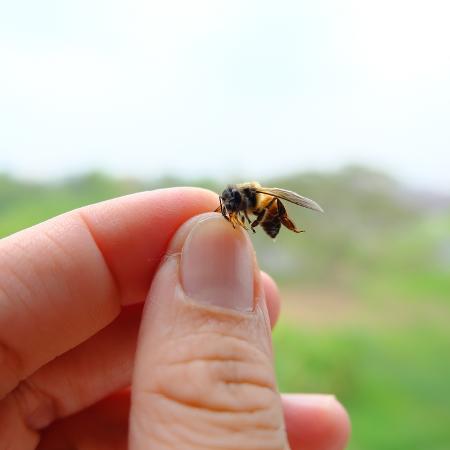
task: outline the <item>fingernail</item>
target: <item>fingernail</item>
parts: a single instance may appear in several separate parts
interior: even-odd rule
[[[189,234],[182,249],[181,264],[181,282],[185,292],[191,300],[207,305],[212,305],[239,311],[249,311],[253,310],[254,292],[254,258],[253,249],[248,238],[243,230],[239,228],[234,229],[229,222],[218,216],[200,220],[193,228]]]

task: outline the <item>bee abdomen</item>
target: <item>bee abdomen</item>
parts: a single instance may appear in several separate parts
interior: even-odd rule
[[[281,222],[278,216],[270,216],[262,222],[261,225],[264,230],[270,237],[275,238],[279,232],[281,226]]]

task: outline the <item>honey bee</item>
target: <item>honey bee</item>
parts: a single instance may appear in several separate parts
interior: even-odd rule
[[[284,206],[280,199],[288,201],[297,205],[317,211],[323,212],[323,209],[314,201],[304,197],[292,191],[279,188],[262,187],[258,182],[247,182],[241,184],[229,185],[222,193],[219,197],[220,206],[215,210],[220,213],[235,227],[237,224],[247,230],[246,220],[250,226],[251,230],[255,233],[255,226],[256,228],[259,224],[270,237],[275,238],[279,232],[281,225],[296,233],[304,231],[296,228],[294,222],[290,219]],[[250,221],[249,214],[257,215],[254,221]]]

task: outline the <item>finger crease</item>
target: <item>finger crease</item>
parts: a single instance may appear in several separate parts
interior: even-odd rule
[[[29,379],[28,379],[21,382],[12,393],[21,416],[27,427],[34,431],[44,428],[54,421],[59,415],[56,401],[52,396],[44,391]]]
[[[104,264],[107,270],[110,275],[114,285],[115,289],[118,294],[118,298],[122,298],[122,290],[121,285],[114,271],[110,265],[102,249],[102,248],[98,242],[94,232],[88,220],[83,213],[82,210],[78,210],[78,215],[82,223],[86,228],[90,235],[94,244],[98,250],[102,258]]]
[[[18,352],[14,350],[4,342],[0,342],[0,364],[2,376],[2,379],[0,383],[0,400],[9,392],[17,386],[23,372],[23,364]]]
[[[227,405],[216,406],[212,404],[205,404],[204,402],[191,400],[181,399],[178,396],[172,395],[167,392],[159,391],[160,392],[150,391],[143,391],[153,396],[161,399],[169,403],[182,407],[189,409],[208,412],[221,414],[222,413],[226,414],[233,413],[242,413],[252,414],[267,410],[266,406],[242,409],[238,407],[226,406]]]

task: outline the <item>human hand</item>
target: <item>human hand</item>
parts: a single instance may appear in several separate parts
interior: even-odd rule
[[[0,241],[0,450],[131,449],[274,449],[343,450],[350,426],[345,411],[333,397],[316,395],[290,395],[280,398],[276,388],[271,355],[270,325],[274,326],[279,310],[279,299],[276,284],[265,274],[260,274],[249,239],[243,230],[233,228],[217,214],[196,215],[216,209],[217,197],[208,191],[190,188],[176,188],[133,195],[86,207],[63,215],[11,236]]]

